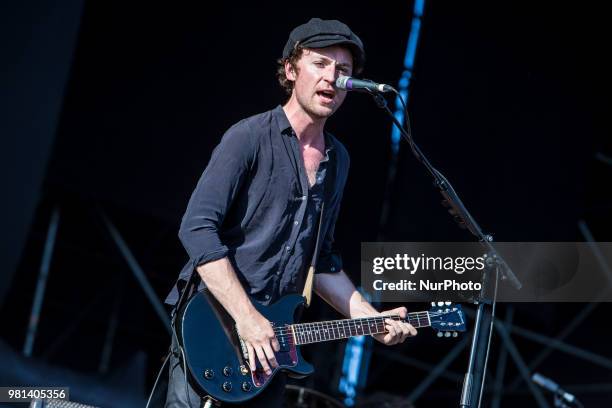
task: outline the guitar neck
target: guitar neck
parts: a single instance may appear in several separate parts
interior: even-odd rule
[[[326,321],[307,323],[295,324],[288,326],[289,330],[293,332],[295,340],[295,344],[300,345],[347,338],[357,336],[379,334],[388,332],[384,321],[389,318],[395,320],[406,321],[416,328],[431,326],[431,322],[428,311],[423,312],[418,312],[408,313],[407,318],[403,319],[398,315],[389,315],[363,318]]]

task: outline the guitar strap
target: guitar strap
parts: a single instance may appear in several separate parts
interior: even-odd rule
[[[311,262],[311,266],[309,267],[303,291],[303,296],[306,301],[306,307],[309,307],[311,301],[312,295],[312,291],[314,276],[315,271],[319,253],[319,248],[321,236],[322,224],[323,217],[324,211],[324,201],[321,206],[318,229],[317,230],[317,237],[314,250],[313,257]]]
[[[333,190],[330,187],[335,185],[338,171],[338,164],[335,158],[329,162],[334,164],[328,168],[328,172],[325,178],[324,193],[324,198],[321,207],[315,247],[311,264],[308,270],[303,291],[303,296],[306,301],[306,307],[310,306],[312,295],[313,281],[320,250],[322,226],[323,223],[324,209],[325,202],[331,202],[332,194],[331,194]]]
[[[190,277],[183,288],[179,288],[180,296],[171,313],[171,327],[175,327],[175,320],[177,316],[177,312],[181,310],[186,301],[190,298],[196,288],[197,290],[199,279],[198,281],[199,275],[195,268],[194,269]],[[180,284],[181,280],[176,284]]]

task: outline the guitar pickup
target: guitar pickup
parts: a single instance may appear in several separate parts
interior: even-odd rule
[[[287,352],[291,351],[291,347],[293,343],[293,333],[291,327],[286,325],[281,328],[276,336],[278,342],[280,346],[279,352]]]

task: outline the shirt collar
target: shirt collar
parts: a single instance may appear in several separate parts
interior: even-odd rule
[[[291,136],[295,135],[290,123],[281,105],[278,105],[273,111],[273,115],[275,116],[279,129],[280,133],[284,135]],[[325,152],[327,157],[327,153],[335,148],[334,143],[328,132],[324,130],[325,146]]]

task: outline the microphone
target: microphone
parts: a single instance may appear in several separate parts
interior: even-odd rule
[[[379,84],[369,80],[362,80],[347,76],[339,76],[335,83],[335,87],[339,89],[350,91],[373,92],[389,92],[393,90],[391,86],[384,84]]]
[[[532,381],[543,388],[557,395],[568,403],[573,404],[576,400],[575,396],[569,393],[564,391],[559,385],[549,378],[545,377],[538,373],[534,373],[532,376]]]

